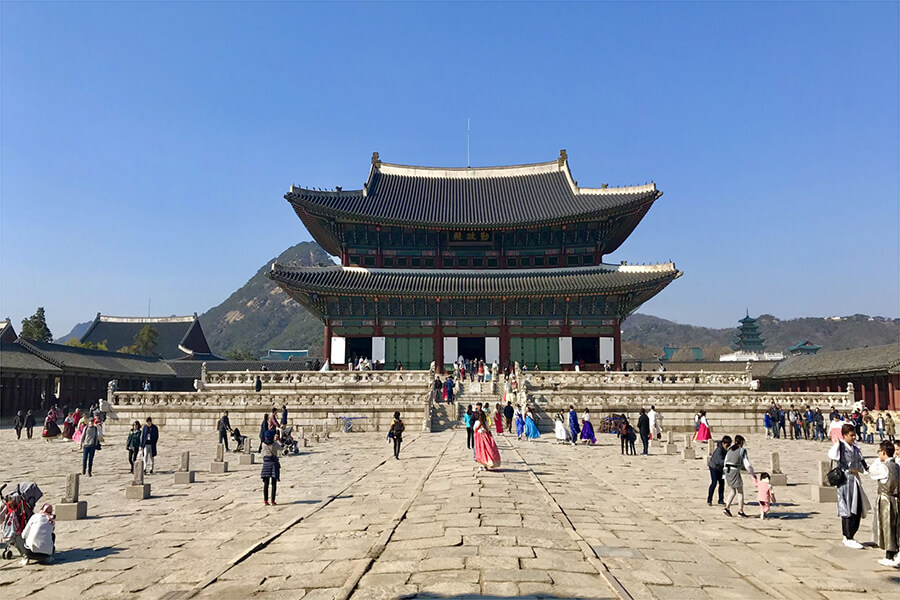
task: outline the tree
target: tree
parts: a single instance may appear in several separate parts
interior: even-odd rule
[[[20,333],[20,337],[27,340],[43,342],[52,342],[53,338],[52,334],[46,323],[44,307],[38,307],[36,313],[30,317],[22,320],[22,325]]]
[[[67,346],[105,351],[108,350],[108,340],[104,339],[103,341],[98,343],[92,342],[88,342],[82,343],[76,338],[71,338],[65,342]]]
[[[119,349],[119,352],[147,356],[158,356],[157,352],[158,334],[157,330],[146,324],[134,337],[133,344]]]
[[[235,361],[258,361],[259,359],[256,353],[250,351],[245,349],[233,349],[225,354],[225,358]]]

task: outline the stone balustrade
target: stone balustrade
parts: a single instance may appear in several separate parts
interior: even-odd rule
[[[254,390],[258,377],[263,390],[296,390],[314,388],[331,388],[335,386],[355,386],[366,385],[420,388],[427,385],[434,379],[429,377],[429,371],[241,371],[210,372],[203,368],[200,388],[206,390],[236,390],[241,389]]]
[[[707,388],[741,390],[751,390],[755,386],[749,371],[719,372],[666,372],[644,371],[582,372],[534,371],[520,372],[528,388],[544,389],[548,388],[559,389],[571,388],[582,389],[639,389],[643,390],[663,387],[670,390],[698,389]]]

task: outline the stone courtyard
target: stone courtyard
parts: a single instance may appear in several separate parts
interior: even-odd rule
[[[294,457],[283,457],[277,507],[263,506],[258,465],[239,465],[237,455],[229,455],[229,473],[209,474],[216,434],[162,433],[150,500],[125,500],[125,487],[130,480],[123,435],[110,435],[95,460],[94,477],[81,479],[81,499],[88,501],[88,519],[57,523],[57,553],[53,564],[20,566],[18,560],[0,562],[0,592],[3,598],[135,597],[155,599],[280,597],[296,599],[454,597],[637,598],[676,599],[728,598],[863,599],[895,598],[900,588],[900,572],[876,564],[883,554],[878,549],[853,550],[842,547],[835,505],[810,502],[815,462],[825,459],[827,444],[750,437],[746,448],[757,470],[768,470],[770,451],[778,451],[790,485],[779,489],[771,520],[726,518],[719,507],[705,505],[709,476],[704,459],[686,460],[679,455],[621,456],[617,437],[603,434],[595,447],[560,445],[547,433],[537,442],[518,442],[514,436],[497,436],[504,466],[496,472],[477,472],[463,432],[416,433],[408,431],[399,462],[380,433],[335,434]],[[0,480],[35,480],[54,505],[63,497],[66,474],[80,471],[81,456],[73,442],[16,441],[11,429],[0,430]],[[183,451],[190,450],[197,483],[175,486],[174,473]],[[745,490],[753,501],[746,511],[756,517],[755,490],[746,477]],[[871,538],[871,520],[866,518],[857,537],[864,542]],[[867,477],[863,479],[870,496],[875,487]],[[875,447],[863,447],[870,458]]]

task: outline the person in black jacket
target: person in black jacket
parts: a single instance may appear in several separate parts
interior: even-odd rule
[[[724,466],[725,456],[732,443],[732,439],[728,436],[724,436],[714,451],[708,462],[709,472],[710,470],[711,483],[708,490],[708,505],[712,506],[713,493],[718,485],[718,505],[724,505]]]
[[[25,417],[24,424],[26,431],[28,439],[32,439],[33,431],[35,424],[35,419],[32,410],[28,410]]]
[[[225,445],[225,451],[229,451],[228,442],[228,434],[232,429],[230,425],[230,421],[228,415],[228,411],[224,411],[224,413],[218,422],[219,443]]]
[[[159,437],[159,432],[157,426],[152,423],[152,418],[147,416],[146,422],[141,432],[140,445],[142,450],[145,472],[153,473],[155,458],[157,454],[157,445]]]
[[[13,423],[17,438],[17,439],[21,439],[21,432],[24,426],[24,418],[21,411],[17,411],[16,415],[15,415]]]
[[[650,428],[649,417],[643,408],[641,408],[637,424],[639,433],[642,443],[643,448],[642,451],[642,455],[648,455],[648,445],[650,433]]]
[[[400,417],[400,412],[395,412],[389,431],[389,435],[393,440],[393,450],[395,459],[399,460],[399,455],[402,439],[402,434],[405,428],[405,427]]]
[[[512,432],[513,430],[513,421],[515,410],[512,405],[511,401],[507,401],[507,405],[504,408],[505,426],[505,430]]]

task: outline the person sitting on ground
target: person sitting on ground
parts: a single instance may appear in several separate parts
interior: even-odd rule
[[[26,565],[33,561],[44,563],[51,558],[55,550],[55,519],[52,504],[44,503],[39,512],[31,517],[23,529],[21,537],[16,537],[16,545],[23,558],[20,564]]]

